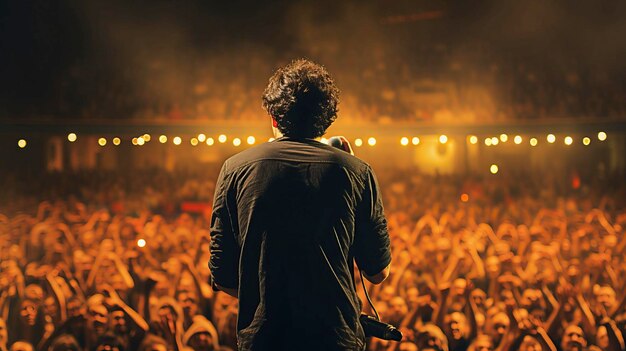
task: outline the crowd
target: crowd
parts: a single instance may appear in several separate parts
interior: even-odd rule
[[[427,176],[411,170],[379,169],[378,174],[383,193],[393,249],[392,275],[381,285],[366,285],[380,318],[399,327],[405,335],[401,343],[369,339],[368,351],[478,350],[523,351],[626,350],[623,334],[626,330],[626,240],[624,234],[626,211],[624,185],[618,181],[590,182],[575,190],[547,177],[521,175],[487,180],[466,176]],[[201,173],[140,175],[49,175],[44,185],[36,186],[26,177],[12,179],[0,194],[0,350],[118,350],[236,350],[237,300],[209,288],[209,210],[191,214],[162,205],[170,201],[209,201],[217,170]],[[357,281],[365,314],[373,314]],[[17,186],[21,183],[32,184],[35,190]],[[194,191],[204,194],[193,198]]]

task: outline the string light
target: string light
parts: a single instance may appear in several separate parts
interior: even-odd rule
[[[112,143],[116,146],[120,145],[121,141],[122,140],[118,137],[114,137],[112,140]]]
[[[362,139],[358,138],[356,140],[355,138],[354,144],[355,142],[355,146],[359,147],[363,145],[363,143]]]
[[[145,239],[138,239],[137,242],[137,246],[141,248],[142,248],[146,246],[146,242]]]
[[[409,139],[406,137],[402,137],[400,141],[400,144],[404,146],[407,146],[409,143]]]
[[[440,135],[439,137],[439,141],[442,145],[443,144],[447,143],[448,139],[449,138],[445,135]]]
[[[206,143],[208,146],[212,146],[214,143],[214,139],[210,137],[206,139]]]
[[[232,142],[234,146],[239,146],[241,143],[241,139],[237,138],[234,138]]]
[[[370,137],[369,139],[368,137],[368,145],[372,146],[376,145],[376,141],[377,142],[375,138],[374,137]]]
[[[413,145],[417,145],[421,142],[420,141],[419,137],[413,137],[412,139],[412,143]]]
[[[145,134],[140,138],[144,139],[144,142],[150,142],[151,138],[151,135],[146,133],[147,134]]]
[[[517,135],[514,138],[514,143],[518,145],[522,143],[523,140],[521,136]]]
[[[199,135],[198,133],[197,140],[200,142],[205,142],[206,138],[206,135],[202,133],[200,133]]]
[[[173,143],[176,145],[180,145],[182,143],[182,139],[179,137],[177,136],[173,138]]]
[[[67,137],[68,141],[71,142],[75,142],[77,139],[77,135],[74,133],[69,133]]]
[[[166,135],[160,135],[159,138],[159,142],[163,144],[164,143],[166,143],[168,139]]]
[[[582,140],[583,145],[588,146],[590,144],[591,140],[589,137],[584,137]]]
[[[548,134],[546,140],[547,138],[548,143],[554,143],[556,140],[556,138],[554,134]]]
[[[18,147],[21,148],[25,148],[27,144],[26,140],[25,139],[22,139],[18,140]]]
[[[252,145],[256,142],[256,140],[254,136],[248,136],[247,139],[247,144]]]
[[[144,145],[146,141],[145,141],[144,137],[138,137],[137,140],[137,144],[138,146],[142,146]]]
[[[598,133],[597,136],[600,141],[605,141],[607,138],[607,134],[604,132],[602,131]]]
[[[490,172],[493,174],[497,174],[499,170],[498,166],[496,164],[492,164],[490,167]]]
[[[491,144],[494,145],[494,146],[499,144],[500,140],[496,137],[492,137],[491,140]]]
[[[484,142],[486,146],[491,146],[492,144],[492,139],[490,138],[485,138]]]
[[[101,146],[105,146],[107,142],[107,140],[105,138],[101,137],[100,139],[99,137],[98,144]]]
[[[226,135],[222,134],[218,136],[218,140],[220,143],[224,143],[228,140],[227,139]]]
[[[533,139],[532,137],[529,141],[530,145],[534,147],[535,146],[538,144],[538,140],[537,139],[533,137]]]
[[[138,139],[139,138],[135,137],[133,139],[132,137],[131,143],[134,145],[138,145]]]
[[[193,146],[197,146],[199,142],[197,138],[193,137],[190,140],[190,144]]]
[[[501,134],[500,137],[500,141],[504,142],[503,143],[508,141],[508,135],[506,134]]]
[[[472,134],[469,138],[470,145],[471,144],[477,144],[478,140],[477,136],[473,135]]]
[[[573,141],[572,137],[568,136],[567,135],[564,139],[564,143],[567,145],[571,145],[573,142]]]

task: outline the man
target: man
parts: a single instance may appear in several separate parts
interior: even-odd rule
[[[338,99],[338,90],[328,72],[321,66],[306,60],[298,60],[278,70],[271,78],[263,96],[263,105],[270,115],[276,140],[247,150],[232,157],[224,163],[217,182],[211,224],[211,263],[213,287],[239,298],[238,333],[239,350],[365,350],[365,338],[359,319],[361,305],[355,291],[353,258],[369,281],[379,284],[389,275],[390,243],[379,190],[373,171],[367,164],[348,153],[317,141],[336,118]]]

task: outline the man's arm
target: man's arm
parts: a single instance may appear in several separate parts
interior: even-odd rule
[[[391,264],[390,264],[378,273],[371,276],[370,276],[365,273],[363,275],[368,281],[374,284],[379,284],[381,283],[389,276]]]

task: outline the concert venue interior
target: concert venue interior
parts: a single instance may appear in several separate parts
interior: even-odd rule
[[[261,94],[274,70],[302,56],[326,66],[341,91],[338,117],[325,136],[343,135],[351,142],[356,156],[368,162],[376,172],[383,197],[392,245],[391,275],[383,284],[366,285],[382,321],[398,326],[405,336],[401,343],[368,338],[367,350],[503,350],[626,350],[626,44],[626,2],[614,0],[598,1],[307,0],[262,2],[33,0],[2,3],[0,12],[0,350],[236,350],[237,300],[209,286],[209,224],[216,177],[224,160],[241,151],[272,140],[271,121],[261,106]],[[357,288],[365,313],[371,314],[357,276]]]

